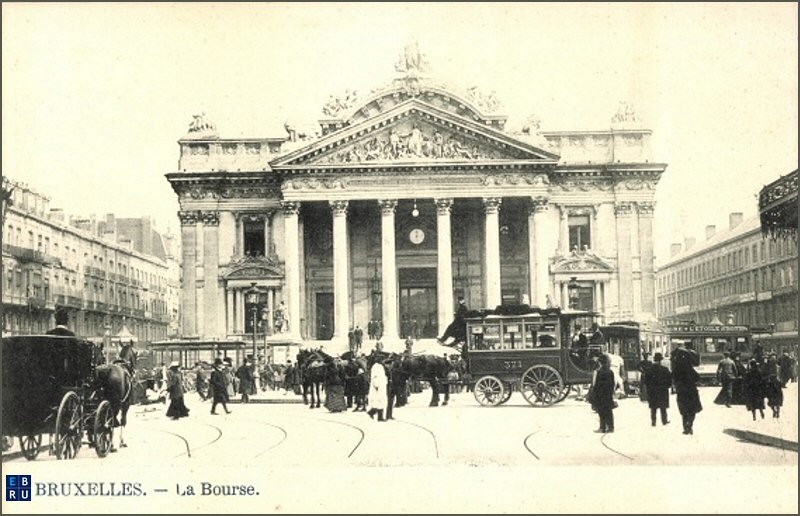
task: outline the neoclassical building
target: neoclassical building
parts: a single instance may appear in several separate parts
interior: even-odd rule
[[[203,116],[196,116],[180,145],[179,169],[166,176],[179,198],[183,262],[182,321],[184,335],[212,339],[249,339],[254,327],[259,335],[272,333],[276,308],[283,302],[288,324],[287,339],[344,339],[350,328],[382,320],[385,341],[395,342],[403,320],[414,320],[423,338],[439,335],[452,318],[456,298],[463,296],[471,309],[513,303],[568,306],[570,281],[573,306],[597,310],[610,319],[647,319],[655,316],[652,220],[655,188],[667,165],[653,160],[649,148],[650,130],[643,129],[633,111],[623,104],[605,130],[542,132],[533,119],[518,134],[505,130],[506,118],[493,95],[482,95],[474,87],[462,92],[427,79],[425,57],[407,49],[396,66],[399,78],[361,98],[352,91],[325,104],[319,126],[307,130],[287,126],[289,137],[224,139]],[[251,305],[247,292],[255,282],[259,300]]]

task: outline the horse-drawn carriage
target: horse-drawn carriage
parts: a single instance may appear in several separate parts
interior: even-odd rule
[[[7,337],[2,340],[2,433],[4,437],[18,437],[22,454],[29,460],[35,459],[41,450],[43,433],[50,435],[51,451],[59,459],[73,459],[78,454],[85,433],[89,443],[102,458],[111,450],[115,415],[111,402],[103,398],[96,374],[97,349],[92,343],[75,337],[40,335]]]
[[[478,402],[485,406],[496,406],[507,402],[514,391],[520,391],[528,403],[536,407],[549,406],[564,400],[568,395],[572,385],[591,383],[594,359],[605,351],[600,346],[570,347],[570,334],[576,323],[588,328],[598,314],[591,312],[573,310],[545,309],[523,306],[505,312],[501,309],[484,312],[478,316],[471,314],[466,319],[466,358],[469,372],[475,381],[473,391]]]

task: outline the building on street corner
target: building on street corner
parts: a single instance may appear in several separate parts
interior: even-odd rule
[[[174,259],[177,242],[161,235],[148,217],[120,219],[109,213],[104,219],[67,217],[61,209],[49,208],[49,198],[32,190],[24,184],[3,177],[2,321],[4,335],[41,334],[53,327],[55,310],[69,312],[71,329],[80,336],[90,338],[118,335],[124,325],[140,343],[164,338],[171,332],[178,333],[178,314],[179,266]]]
[[[286,126],[287,134],[255,138],[225,138],[204,115],[197,115],[179,144],[178,169],[166,175],[180,202],[183,285],[181,311],[184,337],[246,341],[253,332],[261,339],[275,334],[281,320],[280,338],[297,341],[334,339],[345,347],[349,329],[381,320],[385,341],[402,349],[399,330],[404,323],[417,329],[418,337],[436,337],[452,319],[457,298],[463,296],[471,309],[520,302],[597,310],[610,319],[654,319],[656,311],[653,239],[654,192],[665,166],[650,154],[650,136],[631,107],[623,103],[605,130],[543,131],[534,116],[516,131],[506,128],[507,117],[495,95],[449,86],[431,79],[426,57],[410,46],[396,65],[397,77],[389,84],[361,97],[351,90],[324,105],[318,126]],[[254,282],[259,295],[247,295]]]

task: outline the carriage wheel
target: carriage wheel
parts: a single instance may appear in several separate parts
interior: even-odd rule
[[[483,406],[496,406],[502,403],[503,397],[506,389],[501,381],[497,378],[493,376],[484,376],[477,381],[473,390],[476,400]]]
[[[521,384],[521,392],[528,403],[536,407],[550,406],[557,402],[564,388],[564,384],[559,372],[551,366],[543,364],[539,364],[531,367],[522,375]]]
[[[39,455],[42,439],[40,434],[33,434],[35,435],[21,436],[19,438],[20,447],[24,457],[28,460],[33,460]]]
[[[80,449],[83,430],[80,400],[78,396],[75,392],[70,391],[63,397],[58,410],[55,431],[55,452],[58,459],[71,459],[75,457]]]
[[[114,419],[110,403],[107,401],[102,401],[95,412],[93,424],[93,431],[94,447],[97,454],[101,458],[106,456],[111,449],[113,436],[113,427]]]

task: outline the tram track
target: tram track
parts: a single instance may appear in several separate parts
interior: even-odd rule
[[[181,435],[176,433],[161,429],[144,426],[143,429],[148,430],[152,432],[156,432],[170,435],[182,440],[187,451],[171,458],[177,458],[186,455],[191,458],[191,448],[187,439]]]
[[[365,433],[363,429],[357,426],[348,423],[326,419],[314,418],[315,417],[297,415],[291,414],[282,414],[281,417],[291,417],[315,421],[321,421],[329,423],[348,427],[357,431],[360,433],[360,438],[356,444],[347,456],[347,458],[351,458],[364,441],[365,437]]]
[[[435,456],[436,460],[440,458],[440,454],[439,449],[438,440],[434,432],[429,429],[428,428],[418,424],[395,418],[394,420],[400,423],[416,427],[425,431],[432,437],[434,445]]]
[[[529,447],[528,443],[529,439],[535,435],[540,432],[540,430],[536,430],[525,437],[523,441],[523,445],[528,452],[535,458],[540,461],[542,459]]]
[[[286,429],[278,425],[254,419],[234,417],[226,419],[248,423],[254,423],[259,424],[273,428],[279,430],[284,436],[277,442],[268,447],[262,451],[253,456],[255,458],[259,457],[280,445],[288,439],[288,433]]]
[[[634,461],[634,458],[627,455],[609,446],[605,441],[606,437],[610,434],[603,434],[600,438],[601,443],[606,449],[631,461]]]

